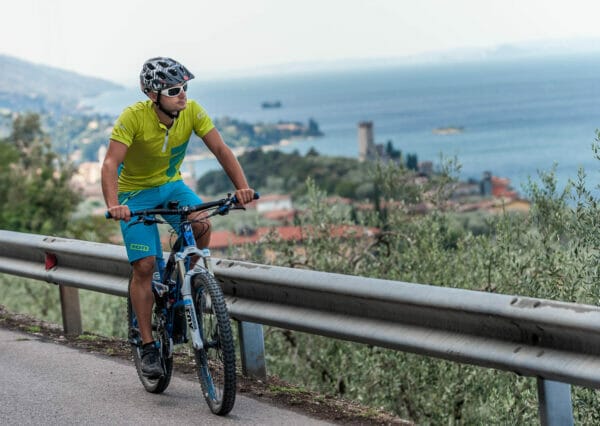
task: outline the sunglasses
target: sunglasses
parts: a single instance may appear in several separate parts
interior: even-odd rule
[[[182,90],[187,93],[188,86],[186,82],[183,86],[178,86],[165,89],[160,92],[162,96],[163,95],[169,97],[173,97],[178,96],[181,92]]]

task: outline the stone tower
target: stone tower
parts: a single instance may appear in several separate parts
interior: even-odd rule
[[[373,134],[373,123],[370,121],[365,121],[358,124],[358,134],[359,156],[359,161],[364,161],[372,159],[375,157],[375,148]]]

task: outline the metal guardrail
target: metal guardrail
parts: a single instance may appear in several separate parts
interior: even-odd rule
[[[593,306],[361,277],[262,265],[214,258],[215,277],[222,283],[231,317],[242,323],[242,356],[257,375],[264,375],[264,352],[259,323],[440,358],[452,361],[511,371],[521,375],[538,377],[542,424],[571,424],[572,419],[569,384],[600,388],[600,307]],[[126,296],[129,267],[124,248],[119,246],[5,231],[0,231],[0,272],[37,279],[61,285]]]

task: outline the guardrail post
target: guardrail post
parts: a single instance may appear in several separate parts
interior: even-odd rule
[[[238,328],[240,344],[240,349],[242,368],[242,374],[264,380],[266,379],[266,369],[264,343],[263,329],[261,324],[246,322],[242,321],[238,321]]]
[[[540,422],[542,426],[570,426],[574,425],[571,396],[571,385],[563,383],[548,380],[538,377],[537,382],[538,390]]]
[[[79,335],[83,333],[79,297],[79,292],[77,288],[70,287],[59,285],[61,306],[62,315],[64,332],[68,335]]]

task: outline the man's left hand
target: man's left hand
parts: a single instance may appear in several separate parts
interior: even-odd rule
[[[249,188],[244,188],[246,189],[240,189],[236,190],[235,195],[238,201],[238,204],[243,205],[244,205],[254,200],[254,195],[255,191],[253,189]]]

